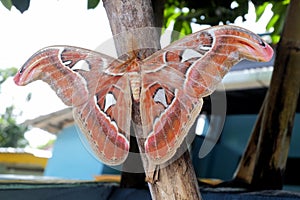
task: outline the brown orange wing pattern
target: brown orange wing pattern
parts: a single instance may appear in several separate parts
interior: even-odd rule
[[[235,26],[218,26],[194,33],[174,43],[146,59],[141,61],[136,58],[124,62],[100,53],[76,47],[64,46],[58,46],[48,47],[39,51],[30,58],[19,71],[14,79],[17,85],[25,85],[36,80],[43,80],[49,84],[66,105],[72,106],[75,120],[86,137],[98,158],[107,164],[112,165],[121,164],[128,156],[132,104],[132,100],[140,103],[140,110],[145,138],[145,152],[150,160],[156,164],[161,164],[169,160],[176,152],[201,110],[203,102],[201,98],[212,93],[218,84],[231,67],[242,59],[261,61],[268,61],[272,56],[273,50],[256,35],[249,31]],[[77,66],[82,60],[87,65],[82,69]]]
[[[203,103],[202,98],[212,93],[225,75],[233,65],[243,59],[258,61],[268,61],[271,59],[273,52],[272,48],[259,37],[253,33],[245,29],[233,26],[217,26],[197,32],[177,41],[143,61],[142,66],[142,87],[140,100],[141,104],[141,114],[144,131],[148,136],[145,143],[145,151],[150,159],[156,164],[160,164],[165,162],[173,156],[187,134],[190,128],[199,114]]]
[[[48,47],[39,51],[30,58],[18,72],[14,79],[17,85],[25,85],[33,81],[40,79],[48,83],[65,104],[73,107],[73,113],[75,120],[84,134],[97,157],[105,163],[111,165],[116,165],[121,163],[126,159],[129,149],[130,121],[131,111],[131,94],[129,86],[128,78],[122,69],[123,63],[117,59],[92,51],[76,47],[62,46]],[[87,66],[83,69],[78,68],[76,64],[83,60]]]

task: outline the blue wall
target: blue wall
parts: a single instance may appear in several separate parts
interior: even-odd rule
[[[226,117],[225,124],[220,138],[218,142],[207,156],[201,159],[198,158],[198,153],[203,141],[204,137],[197,136],[194,141],[192,154],[194,167],[198,177],[215,178],[226,180],[231,180],[236,169],[238,163],[243,153],[246,146],[252,130],[256,120],[257,115],[230,115]],[[292,135],[290,148],[289,153],[289,158],[300,158],[299,144],[300,138],[300,114],[296,114],[294,124]]]
[[[203,137],[197,136],[194,141],[192,150],[193,162],[196,173],[198,177],[218,178],[225,180],[230,180],[232,177],[241,156],[245,148],[257,116],[255,115],[230,115],[226,117],[225,124],[220,139],[216,145],[208,155],[200,160],[198,156],[199,150],[203,141]],[[49,159],[44,175],[49,176],[67,179],[90,180],[94,180],[94,175],[107,174],[119,174],[120,172],[105,165],[95,158],[86,148],[83,144],[75,126],[71,126],[64,129],[59,134],[54,146],[52,158]],[[293,157],[300,158],[300,152],[298,148],[300,139],[300,114],[297,114],[295,120],[291,143],[289,157]]]
[[[62,130],[62,132],[58,134],[58,137],[54,145],[52,158],[49,159],[44,175],[47,176],[56,177],[66,179],[91,180],[93,180],[95,175],[98,175],[102,173],[105,166],[93,156],[83,145],[77,133],[78,129],[74,126],[70,126]]]

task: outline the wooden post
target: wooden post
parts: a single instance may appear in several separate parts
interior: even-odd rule
[[[250,141],[236,173],[235,179],[250,184],[252,187],[262,189],[281,189],[283,185],[283,177],[287,160],[293,124],[297,103],[299,97],[300,81],[300,69],[299,65],[300,61],[300,18],[297,16],[300,9],[300,1],[296,0],[291,0],[289,7],[284,29],[277,50],[274,68],[270,86],[262,109],[259,115],[257,123]]]
[[[138,145],[146,175],[146,179],[153,199],[201,199],[200,193],[195,173],[188,152],[184,153],[181,157],[167,166],[166,167],[156,166],[149,162],[146,156],[144,156],[144,143],[145,137],[141,128],[141,120],[138,103],[133,103],[132,110],[132,116],[134,133],[138,141]],[[113,35],[116,35],[122,32],[129,32],[129,37],[121,37],[115,40],[118,54],[124,58],[130,58],[130,54],[124,56],[124,52],[133,52],[133,54],[143,58],[150,55],[160,48],[159,43],[159,34],[150,34],[141,38],[137,36],[139,34],[133,34],[134,37],[130,36],[130,32],[135,32],[135,29],[149,27],[155,27],[153,11],[150,0],[102,0],[107,13]],[[138,50],[143,46],[148,46],[153,48]],[[126,176],[130,176],[129,172]],[[134,176],[134,172],[130,175]]]
[[[232,181],[238,183],[240,182],[245,183],[249,186],[251,184],[254,172],[255,163],[257,155],[259,137],[260,133],[260,128],[262,121],[262,116],[264,112],[264,104],[263,104],[259,113],[251,135],[244,153],[241,160],[240,161],[234,176],[234,181]],[[264,101],[266,101],[266,97]]]

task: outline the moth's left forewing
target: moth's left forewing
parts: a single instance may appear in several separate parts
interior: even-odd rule
[[[88,91],[88,97],[82,101],[84,103],[73,106],[73,114],[76,122],[85,136],[95,155],[103,162],[109,165],[117,165],[123,163],[127,156],[129,151],[130,122],[131,114],[131,95],[128,78],[124,72],[123,62],[119,60],[97,52],[79,48],[67,47],[61,54],[61,60],[83,80]],[[76,98],[83,98],[79,95],[76,95]]]

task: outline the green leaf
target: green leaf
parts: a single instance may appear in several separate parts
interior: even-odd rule
[[[96,8],[100,1],[101,0],[88,0],[88,7],[87,5],[88,9],[92,9]]]
[[[181,28],[182,30],[182,25],[183,21],[179,20],[176,20],[174,24],[173,31],[171,35],[171,42],[178,40],[180,38]]]
[[[180,36],[181,37],[183,37],[187,35],[192,33],[192,30],[191,25],[189,21],[183,21],[182,26],[180,33],[181,33]]]
[[[13,5],[14,6],[22,13],[26,11],[27,10],[28,10],[30,4],[30,0],[11,0]]]
[[[272,42],[276,44],[277,43],[278,43],[280,39],[280,35],[274,35],[276,34],[272,35],[274,34],[271,35]]]
[[[10,77],[15,75],[17,73],[17,69],[12,67],[13,68],[1,69],[0,70],[0,84],[1,84],[6,81],[6,79]]]
[[[268,23],[266,27],[267,30],[271,30],[269,29],[274,28],[274,26],[279,19],[281,17],[277,14],[274,14],[270,21]]]
[[[290,2],[290,0],[283,0],[282,4],[284,5],[288,5]]]
[[[164,14],[164,27],[166,27],[167,28],[170,24],[172,22],[179,16],[181,15],[181,12],[177,12],[176,9],[177,8],[173,6],[167,9],[165,9]]]
[[[285,21],[285,18],[289,1],[289,0],[279,1],[281,2],[274,1],[273,4],[272,11],[275,13],[267,25],[266,29],[269,30],[272,28],[274,29],[274,30],[271,35],[272,41],[273,43],[277,43],[279,41],[281,33],[282,32]]]
[[[171,36],[171,40],[172,42],[187,35],[192,33],[191,22],[188,20],[177,19],[174,24],[173,31]],[[178,18],[180,18],[179,16]]]
[[[14,106],[8,106],[10,107],[6,107],[5,112],[4,114],[0,115],[0,146],[5,147],[23,147],[27,145],[27,143],[24,137],[24,133],[29,129],[25,126],[19,126],[15,120],[16,116],[14,114]]]
[[[260,21],[259,20],[263,14],[266,8],[270,3],[269,2],[265,2],[265,3],[261,5],[256,8],[256,21]]]
[[[175,13],[174,12],[175,7],[174,6],[170,6],[172,7],[169,7],[165,9],[164,10],[164,27],[168,27],[170,23],[171,19],[170,21],[171,16]]]
[[[1,2],[3,5],[5,7],[9,10],[11,10],[11,8],[13,4],[12,5],[12,0],[1,0]]]

